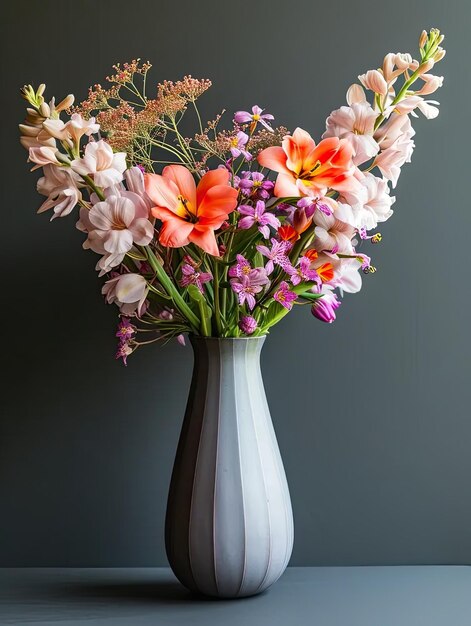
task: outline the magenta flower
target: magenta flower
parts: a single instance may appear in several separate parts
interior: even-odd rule
[[[261,292],[263,288],[269,281],[266,272],[264,268],[255,268],[248,273],[243,275],[239,278],[231,278],[230,282],[233,290],[238,296],[239,304],[242,305],[246,302],[249,310],[252,310],[256,304],[255,295]]]
[[[265,180],[264,175],[258,172],[243,171],[241,176],[237,181],[237,187],[241,190],[244,195],[249,196],[253,195],[258,198],[265,200],[271,197],[274,187],[274,182],[269,180]]]
[[[239,322],[239,327],[241,331],[245,334],[250,335],[255,331],[258,325],[254,317],[250,316],[243,316]]]
[[[341,303],[337,298],[336,294],[327,291],[323,296],[315,301],[311,309],[312,314],[318,319],[327,323],[332,323],[336,318],[335,310],[340,307]]]
[[[213,277],[211,273],[207,272],[199,272],[197,268],[187,262],[182,265],[182,277],[179,284],[183,287],[187,287],[191,284],[196,285],[200,292],[204,294],[204,289],[203,284],[212,280]]]
[[[248,275],[252,270],[252,268],[248,260],[244,258],[241,254],[236,255],[237,263],[230,267],[228,274],[231,277],[235,277],[239,278],[244,275]]]
[[[247,161],[251,160],[252,156],[245,148],[250,136],[240,130],[231,140],[230,151],[234,159],[238,157],[242,154]]]
[[[122,359],[125,366],[127,365],[127,358],[133,351],[133,350],[129,345],[127,342],[120,342],[118,349],[115,356],[116,359]]]
[[[255,247],[262,255],[269,259],[265,267],[268,276],[273,272],[275,264],[283,268],[283,269],[290,265],[287,254],[293,245],[287,241],[279,241],[273,238],[271,240],[271,249],[264,245],[259,245]]]
[[[292,310],[293,303],[297,298],[297,294],[291,291],[289,285],[286,281],[282,281],[279,288],[273,296],[274,300],[275,300],[288,310]]]
[[[245,111],[237,111],[234,116],[234,121],[237,123],[251,123],[251,131],[252,133],[258,123],[262,124],[269,131],[273,132],[272,127],[268,124],[267,120],[273,120],[274,116],[270,114],[263,114],[263,110],[257,105],[252,106],[252,113]]]
[[[115,336],[118,337],[121,343],[126,343],[132,338],[136,331],[136,327],[130,323],[129,319],[125,317],[122,317],[119,322],[117,331]]]
[[[265,239],[268,239],[270,235],[270,226],[277,230],[281,224],[279,220],[271,213],[266,211],[265,203],[261,200],[257,200],[255,207],[248,205],[241,205],[238,209],[239,213],[245,216],[238,223],[239,228],[244,229],[250,229],[254,224],[258,224],[258,229]]]
[[[295,268],[290,265],[285,268],[286,273],[290,276],[291,283],[294,285],[298,285],[302,282],[316,282],[319,286],[321,283],[321,279],[318,274],[314,269],[310,269],[311,261],[308,257],[303,256],[298,261]]]

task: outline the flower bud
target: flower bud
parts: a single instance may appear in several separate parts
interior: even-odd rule
[[[382,74],[377,70],[370,70],[362,75],[358,77],[363,86],[369,89],[378,94],[382,95],[386,95],[388,90],[387,84]]]
[[[39,110],[40,115],[41,115],[46,118],[50,117],[51,113],[51,110],[48,104],[44,102],[40,105]]]
[[[446,50],[442,49],[444,48],[439,47],[433,57],[433,59],[435,62],[436,63],[442,60],[446,54]]]
[[[55,110],[56,112],[60,112],[65,110],[69,108],[73,105],[75,98],[73,94],[69,94],[57,105],[55,106]]]
[[[358,84],[354,84],[349,87],[347,92],[346,97],[347,102],[350,106],[355,103],[366,102],[366,96],[364,91],[362,87]]]
[[[312,306],[311,311],[314,316],[321,321],[328,323],[332,323],[336,318],[335,310],[338,309],[341,303],[333,292],[327,292],[320,298],[315,300],[314,304]]]
[[[420,36],[419,41],[419,47],[420,49],[424,47],[428,39],[428,35],[426,31],[424,30],[423,30]]]
[[[35,137],[38,135],[41,129],[39,126],[34,126],[23,124],[19,124],[19,129],[22,136]]]
[[[250,316],[243,316],[239,322],[239,327],[242,332],[250,336],[256,329],[258,325],[254,317]]]
[[[395,56],[395,63],[398,68],[404,71],[405,70],[409,68],[413,60],[412,59],[411,55],[407,53],[397,53]]]
[[[432,58],[419,65],[418,69],[419,75],[425,74],[434,67],[434,60]]]

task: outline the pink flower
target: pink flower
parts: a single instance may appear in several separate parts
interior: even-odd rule
[[[43,128],[48,132],[50,136],[63,141],[69,139],[75,143],[79,142],[80,138],[85,135],[90,136],[90,135],[98,132],[100,127],[96,122],[94,116],[86,120],[78,113],[74,113],[66,123],[59,119],[47,119],[43,124]]]
[[[240,214],[245,216],[238,222],[238,227],[242,229],[248,229],[257,223],[259,232],[263,235],[265,239],[268,239],[270,235],[270,226],[275,229],[277,229],[281,226],[280,222],[273,214],[266,210],[265,204],[262,200],[258,200],[254,206],[244,205],[239,206],[238,210]]]
[[[332,323],[336,318],[335,310],[339,308],[341,304],[336,295],[330,291],[325,291],[321,298],[317,299],[312,306],[311,311],[314,316],[321,321],[328,323]]]
[[[339,109],[332,112],[326,121],[326,130],[322,137],[333,137],[346,138],[352,144],[354,152],[353,161],[354,165],[359,165],[367,161],[376,155],[379,151],[379,147],[373,136],[374,134],[374,127],[377,115],[368,102],[361,102],[359,103],[354,103],[349,107],[343,106]]]
[[[78,183],[79,177],[69,167],[58,167],[54,165],[45,165],[43,169],[44,176],[37,181],[37,190],[41,195],[48,196],[39,209],[38,214],[54,207],[54,211],[50,221],[57,217],[63,217],[71,213],[81,198],[81,193],[78,188]]]
[[[83,176],[87,175],[92,176],[95,184],[100,187],[104,188],[119,184],[123,179],[123,174],[126,169],[126,153],[122,152],[118,153],[114,153],[110,145],[103,140],[91,141],[85,147],[84,157],[72,161],[71,165],[76,172]]]
[[[80,219],[77,225],[78,229],[88,231],[88,237],[82,246],[86,249],[91,248],[94,252],[104,255],[99,263],[100,270],[105,273],[122,262],[125,255],[132,247],[134,243],[145,246],[153,239],[154,227],[147,217],[147,210],[139,197],[131,192],[127,192],[126,197],[122,196],[111,195],[104,200],[95,204],[89,211],[83,207],[80,212]]]
[[[125,366],[127,366],[127,358],[133,351],[133,350],[127,342],[120,342],[115,357],[117,359],[122,359]]]
[[[415,133],[408,116],[394,113],[385,124],[379,127],[375,134],[376,139],[380,145],[381,151],[376,157],[374,163],[380,170],[384,178],[391,180],[393,189],[396,185],[401,171],[401,167],[406,163],[410,162],[415,145],[412,139]]]
[[[420,90],[416,91],[416,95],[428,95],[435,92],[438,88],[442,87],[443,83],[444,77],[440,76],[436,76],[431,74],[422,74],[421,78],[424,82],[424,84]]]
[[[287,241],[279,241],[272,237],[271,242],[271,249],[264,245],[257,245],[256,248],[262,255],[269,259],[265,267],[267,275],[269,275],[273,272],[275,264],[284,268],[289,264],[289,260],[287,254],[293,245]]]
[[[236,158],[242,154],[247,161],[251,160],[252,156],[245,148],[249,138],[247,134],[241,131],[239,131],[231,140],[231,144],[230,151],[233,157]]]
[[[273,115],[269,114],[263,114],[263,109],[256,105],[252,106],[252,113],[245,111],[239,111],[235,113],[234,117],[234,121],[239,124],[244,123],[251,123],[251,133],[255,128],[258,122],[268,130],[273,132],[272,128],[266,120],[272,120],[274,119]]]
[[[258,325],[254,317],[248,315],[242,317],[239,322],[239,327],[241,331],[245,334],[250,335],[254,333]]]
[[[334,254],[338,253],[349,254],[353,254],[353,246],[351,240],[356,231],[353,225],[338,218],[339,208],[329,215],[317,210],[314,216],[314,221],[316,225],[313,246],[318,252],[328,251]]]
[[[274,300],[275,300],[285,308],[288,310],[291,310],[294,302],[297,298],[297,294],[291,291],[289,285],[286,281],[282,281],[278,289],[273,296]]]
[[[391,206],[395,201],[395,197],[391,197],[388,185],[386,180],[379,178],[369,172],[361,177],[361,188],[359,193],[344,193],[339,200],[340,211],[345,214],[350,213],[351,219],[345,216],[344,220],[358,229],[363,227],[369,230],[376,228],[378,224],[387,220],[393,213]]]
[[[146,300],[149,289],[147,282],[144,277],[139,274],[133,273],[115,274],[110,280],[106,281],[102,288],[102,292],[108,304],[114,303],[119,307],[122,314],[128,316],[136,315],[141,316],[144,312],[146,308]]]
[[[128,169],[124,172],[124,176],[126,184],[128,190],[140,196],[147,207],[149,211],[154,206],[153,202],[147,194],[145,190],[144,177],[143,169],[139,166],[135,166]]]
[[[239,278],[244,275],[248,275],[252,270],[252,268],[248,260],[240,254],[236,255],[237,262],[235,265],[231,266],[228,273],[229,277],[235,277]]]
[[[243,171],[237,182],[237,187],[245,196],[254,196],[261,199],[266,200],[271,196],[274,188],[274,184],[271,180],[266,180],[263,174],[259,172]]]
[[[370,70],[362,75],[358,77],[363,86],[377,94],[386,95],[388,91],[388,86],[384,77],[378,70]]]
[[[57,149],[53,147],[41,145],[42,146],[29,147],[29,156],[28,161],[35,163],[35,165],[31,171],[38,169],[40,167],[51,164],[57,166],[61,166],[61,164],[58,160],[56,155]]]
[[[261,292],[264,286],[270,282],[264,268],[255,268],[248,273],[242,274],[240,278],[231,278],[230,283],[233,290],[238,296],[239,304],[242,305],[246,302],[249,309],[252,310],[256,305],[255,295]]]
[[[204,293],[204,289],[203,287],[204,283],[211,281],[213,278],[212,274],[208,272],[199,272],[193,265],[185,262],[182,266],[182,277],[179,284],[183,287],[187,287],[191,284],[195,285],[201,293]]]
[[[298,261],[295,267],[289,266],[285,268],[286,273],[290,276],[291,283],[294,285],[298,285],[302,282],[310,282],[314,281],[320,285],[321,279],[315,270],[311,268],[311,261],[308,257],[302,256]]]
[[[125,317],[122,317],[119,322],[117,331],[115,336],[117,337],[121,343],[127,343],[133,336],[136,332],[136,327],[130,323],[129,319]]]

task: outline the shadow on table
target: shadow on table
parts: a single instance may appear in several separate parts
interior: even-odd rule
[[[54,586],[53,584],[50,589],[56,599],[66,600],[71,599],[100,603],[119,604],[128,603],[151,604],[165,606],[202,605],[206,604],[223,603],[225,599],[212,598],[188,591],[178,581],[118,581],[76,582]]]

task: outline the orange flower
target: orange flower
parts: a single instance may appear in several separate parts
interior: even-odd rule
[[[153,215],[162,221],[163,225],[160,231],[159,242],[168,247],[180,247],[194,243],[210,255],[219,256],[219,252],[214,231],[220,227],[237,205],[237,190],[229,186],[229,172],[222,168],[207,172],[196,185],[194,178],[188,169],[181,165],[169,165],[164,168],[162,174],[145,174],[145,188],[148,195],[155,204],[151,211]]]
[[[334,137],[324,139],[317,144],[307,132],[297,127],[292,136],[288,135],[282,140],[282,146],[269,147],[261,151],[257,158],[260,164],[278,173],[275,188],[275,196],[280,197],[297,197],[303,195],[323,195],[329,188],[338,191],[355,191],[359,185],[358,181],[354,178],[355,168],[352,162],[353,147],[347,140]]]
[[[293,243],[298,240],[300,236],[296,230],[290,224],[286,224],[278,228],[277,232],[281,240],[286,241]]]
[[[321,267],[316,268],[316,271],[321,279],[323,283],[329,282],[333,280],[334,276],[334,272],[333,265],[330,263],[325,263],[320,266]]]

